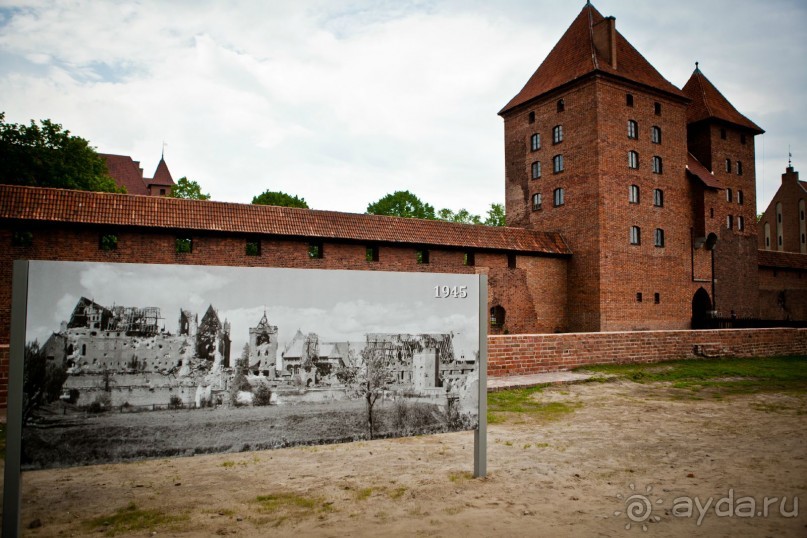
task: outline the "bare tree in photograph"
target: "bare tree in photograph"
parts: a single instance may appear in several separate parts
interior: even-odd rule
[[[366,401],[368,431],[369,439],[373,440],[374,432],[373,408],[377,400],[395,382],[393,359],[386,354],[383,349],[368,347],[362,351],[361,362],[357,367],[347,366],[339,369],[336,374],[339,381],[345,385],[347,393],[356,398],[362,398]]]

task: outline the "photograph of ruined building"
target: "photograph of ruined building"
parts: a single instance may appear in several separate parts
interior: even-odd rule
[[[478,424],[479,307],[478,277],[467,275],[380,273],[369,275],[351,271],[336,271],[56,262],[30,262],[25,362],[25,407],[23,437],[23,463],[26,468],[67,466],[176,455],[258,449],[470,429]]]

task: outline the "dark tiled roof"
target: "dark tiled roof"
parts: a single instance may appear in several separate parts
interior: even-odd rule
[[[724,189],[722,182],[716,177],[690,153],[688,155],[687,171],[691,176],[701,181],[707,188],[718,189]]]
[[[141,195],[148,195],[147,187],[143,180],[143,171],[139,166],[139,162],[134,161],[130,156],[107,154],[100,154],[106,161],[109,174],[119,186],[125,187],[128,194]]]
[[[538,232],[517,228],[459,224],[437,221],[269,206],[179,199],[1,185],[0,190],[0,219],[15,219],[37,221],[213,231],[373,242],[384,242],[477,249],[503,250],[568,256],[571,252],[559,233]]]
[[[668,81],[617,31],[616,36],[617,68],[615,69],[598,53],[594,45],[592,27],[605,19],[592,5],[587,4],[522,89],[498,114],[503,114],[514,108],[563,85],[593,73],[611,75],[625,79],[683,98],[684,94],[678,88]]]
[[[153,179],[147,180],[148,185],[162,185],[173,186],[174,182],[166,163],[162,157],[155,172]]]
[[[693,123],[709,119],[718,119],[750,130],[757,134],[765,132],[760,127],[740,113],[702,73],[697,67],[683,88],[683,92],[692,100],[687,109],[687,123]]]
[[[797,269],[807,271],[807,254],[764,250],[758,250],[758,263],[760,267],[783,268]]]

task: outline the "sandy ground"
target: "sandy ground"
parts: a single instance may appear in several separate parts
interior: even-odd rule
[[[137,508],[159,510],[187,518],[183,521],[122,535],[129,536],[444,536],[708,536],[712,537],[779,536],[807,536],[807,395],[766,394],[701,400],[680,399],[666,385],[617,382],[557,386],[545,390],[538,399],[570,403],[576,409],[553,420],[516,416],[489,428],[488,477],[473,480],[473,432],[349,444],[170,459],[23,473],[23,527],[38,519],[41,527],[24,530],[30,536],[100,536],[104,533],[81,523],[136,503]],[[257,496],[294,494],[300,503],[266,511]],[[693,517],[675,517],[671,512],[675,498],[692,497]],[[738,506],[746,517],[716,515],[714,504],[732,492],[733,500],[721,503],[721,512]],[[779,502],[786,495],[785,513],[794,511],[794,495],[801,501],[797,517],[782,517]],[[647,499],[652,511],[626,513],[631,504]],[[712,504],[699,523],[695,496],[702,506],[712,497]],[[760,516],[765,497],[778,499]],[[738,503],[741,497],[754,497],[755,509],[749,513],[749,500]]]

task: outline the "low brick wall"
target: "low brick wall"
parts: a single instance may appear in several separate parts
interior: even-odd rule
[[[693,331],[657,331],[512,335],[490,336],[488,340],[488,375],[493,377],[551,372],[596,364],[646,362],[697,358],[807,355],[807,329],[776,328],[772,329],[748,329]]]

